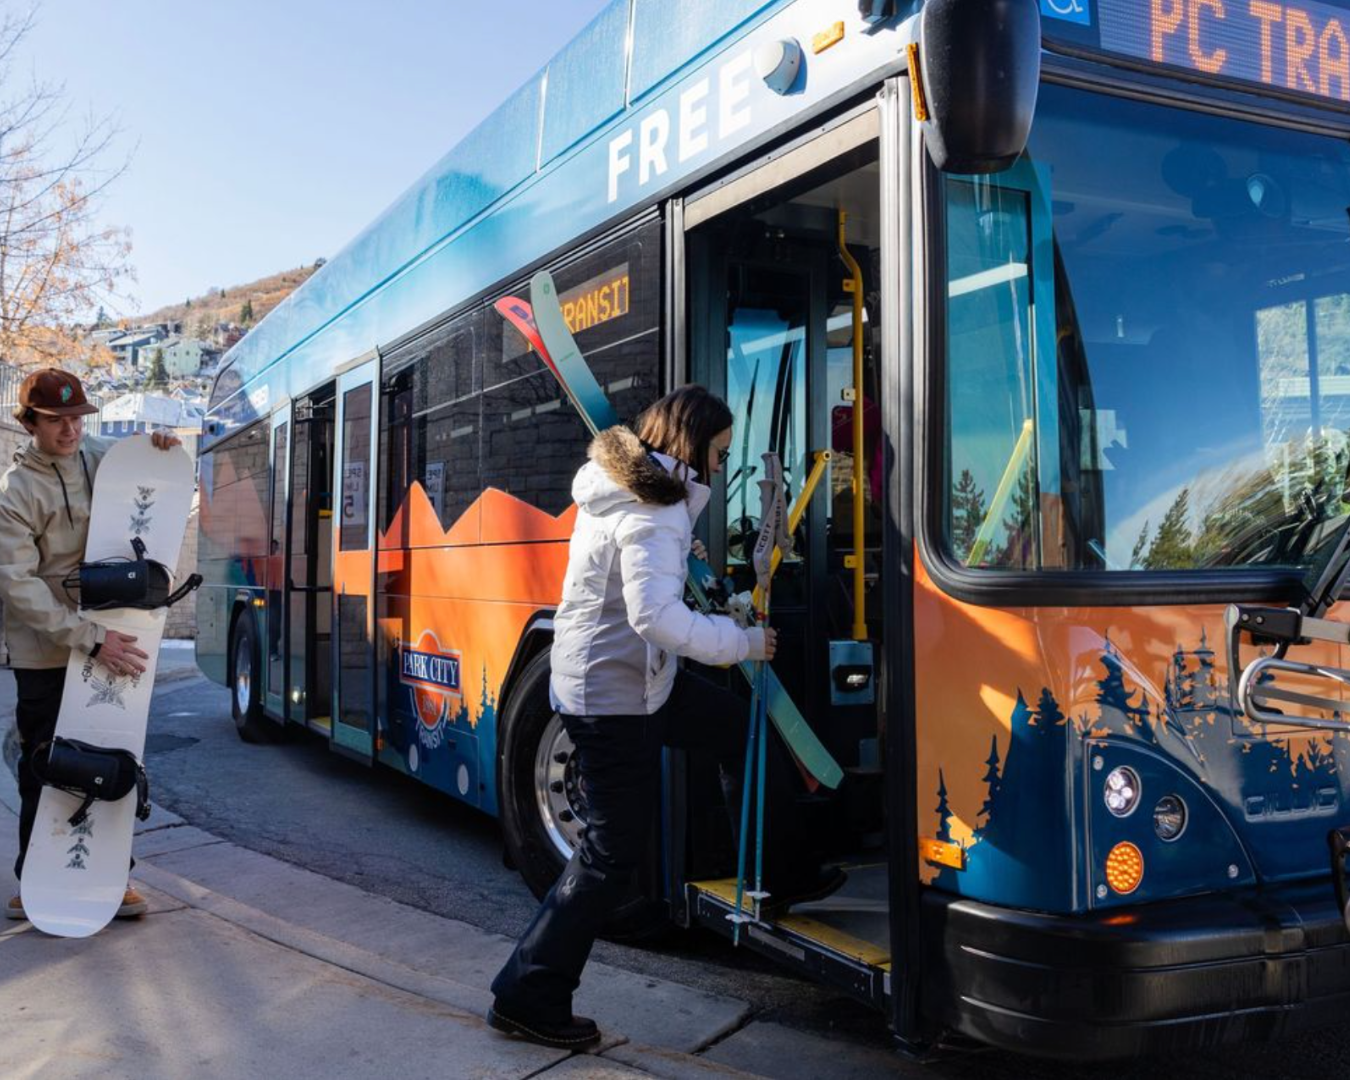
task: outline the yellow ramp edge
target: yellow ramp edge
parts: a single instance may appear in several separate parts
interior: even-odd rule
[[[891,958],[888,949],[827,925],[806,915],[789,914],[775,920],[765,920],[766,924],[782,928],[838,954],[884,971],[891,971]],[[731,906],[735,906],[736,882],[734,878],[689,883],[695,888]],[[753,910],[752,901],[742,898],[742,910],[749,913]]]

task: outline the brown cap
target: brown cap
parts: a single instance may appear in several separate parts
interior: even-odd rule
[[[98,412],[98,408],[88,402],[80,380],[71,374],[54,368],[45,368],[33,372],[26,377],[20,387],[16,417],[21,419],[27,410],[55,416],[88,415]]]

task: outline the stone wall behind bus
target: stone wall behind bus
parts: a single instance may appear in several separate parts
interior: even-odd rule
[[[26,432],[11,421],[0,423],[0,474],[12,464],[15,454],[28,443],[29,437]]]
[[[193,639],[196,635],[196,594],[191,594],[169,609],[163,637],[167,639]],[[198,495],[194,494],[174,583],[180,583],[197,570],[198,552]]]

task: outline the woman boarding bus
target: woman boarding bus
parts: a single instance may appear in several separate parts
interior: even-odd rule
[[[745,921],[715,771],[675,748],[659,756],[660,825],[607,932],[636,936],[668,923],[706,927],[885,1012],[904,1045],[921,1049],[949,1031],[1039,1054],[1099,1058],[1274,1037],[1338,1017],[1350,985],[1342,829],[1350,826],[1350,733],[1341,704],[1346,631],[1332,624],[1350,442],[1350,2],[1217,4],[1204,0],[862,0],[619,0],[231,352],[214,387],[203,467],[198,662],[232,691],[241,736],[263,741],[282,724],[304,724],[356,759],[398,770],[499,818],[510,860],[542,899],[581,846],[588,810],[580,756],[549,694],[577,508],[571,486],[588,444],[587,404],[570,392],[580,363],[619,418],[635,418],[676,385],[703,384],[731,411],[729,455],[696,528],[715,565],[690,592],[705,614],[752,586],[761,459],[777,454],[791,506],[795,548],[773,577],[775,731],[814,738],[785,812],[849,879],[833,897]],[[540,349],[529,308],[560,315],[574,341]],[[747,686],[736,668],[716,676],[739,698]]]

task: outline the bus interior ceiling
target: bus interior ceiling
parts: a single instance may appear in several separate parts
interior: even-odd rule
[[[799,504],[813,467],[826,450],[830,457],[794,534],[794,548],[772,579],[770,623],[781,631],[774,669],[847,775],[837,792],[799,788],[805,831],[798,848],[849,870],[843,889],[824,900],[796,906],[778,925],[857,961],[881,967],[890,959],[881,762],[885,727],[878,705],[869,647],[880,643],[884,622],[878,581],[881,562],[880,285],[880,194],[875,142],[842,159],[722,213],[689,233],[692,378],[723,395],[735,416],[733,442],[707,518],[709,551],[726,553],[726,571],[739,592],[755,585],[750,555],[759,525],[762,454],[772,449],[781,459],[790,508]],[[718,874],[727,866],[725,850],[719,858],[690,866],[698,889],[734,904],[734,885]],[[854,407],[862,408],[862,538],[855,544],[853,488]],[[853,273],[841,253],[841,236],[862,277],[861,384],[855,387]],[[846,691],[840,668],[865,671],[866,686]],[[863,557],[862,598],[857,597],[852,564],[857,549]],[[705,831],[693,849],[705,852],[714,847]],[[716,815],[704,814],[703,829],[716,831]]]

